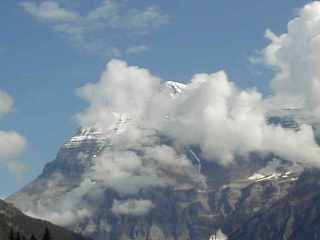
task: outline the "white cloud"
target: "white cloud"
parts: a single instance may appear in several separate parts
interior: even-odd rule
[[[154,76],[147,70],[132,66],[128,66],[125,62],[118,60],[111,60],[107,65],[105,72],[101,76],[100,81],[94,84],[88,84],[78,90],[78,94],[89,102],[90,106],[82,113],[78,114],[77,118],[81,126],[93,126],[108,134],[116,129],[116,134],[111,137],[110,142],[112,148],[105,149],[102,154],[95,159],[93,168],[89,175],[93,179],[97,180],[106,186],[111,187],[120,192],[129,193],[133,193],[137,192],[142,188],[153,186],[178,185],[176,177],[178,175],[188,176],[193,181],[199,181],[198,173],[187,157],[183,154],[178,153],[175,148],[161,143],[160,137],[157,133],[157,129],[147,125],[157,120],[148,117],[151,107],[159,110],[158,105],[153,106],[152,101],[161,91],[160,79]],[[165,92],[166,95],[170,93]]]
[[[127,18],[126,22],[129,23],[130,27],[133,27],[139,29],[146,29],[152,27],[152,28],[160,26],[160,25],[168,23],[169,19],[168,15],[163,15],[161,12],[160,8],[156,6],[150,6],[148,7],[142,11],[135,9],[129,11],[127,16],[125,17]]]
[[[87,175],[88,178],[98,182],[98,185],[111,188],[119,192],[127,194],[134,194],[145,188],[157,186],[174,186],[179,185],[177,178],[177,176],[188,176],[192,179],[189,182],[196,181],[197,173],[186,156],[182,155],[179,156],[175,150],[168,146],[158,146],[152,142],[149,147],[139,146],[135,146],[134,150],[128,150],[127,148],[121,149],[114,147],[114,149],[107,149],[99,156],[95,159],[94,164],[91,170]],[[166,159],[165,154],[168,154]]]
[[[126,51],[126,53],[130,55],[135,54],[139,54],[148,50],[148,47],[144,45],[141,45],[137,46],[129,47]]]
[[[11,96],[9,95],[5,92],[1,90],[0,91],[0,117],[4,114],[6,114],[12,111],[13,106],[14,102]]]
[[[245,156],[251,152],[272,153],[294,162],[302,162],[308,164],[319,165],[320,149],[315,142],[313,132],[310,126],[302,126],[300,132],[275,126],[268,125],[266,121],[266,112],[263,96],[255,90],[240,90],[231,82],[223,71],[212,74],[198,74],[193,77],[178,97],[172,98],[168,92],[162,90],[164,84],[159,84],[162,80],[155,76],[145,69],[129,66],[120,60],[112,60],[98,83],[88,85],[80,90],[81,94],[90,104],[89,108],[78,116],[81,125],[89,125],[104,129],[108,129],[117,122],[119,115],[124,115],[131,119],[134,123],[125,134],[120,145],[114,142],[113,146],[129,146],[144,139],[144,145],[152,139],[146,138],[145,129],[151,129],[176,140],[175,143],[182,146],[197,145],[201,148],[203,156],[226,165],[232,163],[237,155]],[[185,160],[174,155],[176,167]],[[156,151],[158,145],[150,144]],[[162,160],[162,166],[167,164]],[[154,156],[158,156],[155,151]],[[160,159],[162,154],[158,154]]]
[[[111,209],[114,214],[121,215],[130,215],[139,216],[147,214],[154,206],[154,205],[150,200],[136,199],[130,199],[121,201],[117,200],[114,200],[113,204],[112,209]]]
[[[27,144],[26,139],[16,132],[14,131],[0,131],[0,163],[1,163],[8,167],[9,171],[19,176],[26,170],[26,166],[21,162],[17,160],[19,156],[25,149]],[[0,90],[0,118],[4,114],[8,113],[12,110],[14,101],[12,97],[5,92]]]
[[[101,53],[110,56],[118,56],[121,54],[137,54],[145,51],[149,48],[139,44],[142,35],[148,34],[151,31],[160,26],[169,22],[169,17],[161,12],[159,8],[155,6],[148,6],[143,9],[128,8],[126,1],[110,0],[105,0],[97,7],[88,11],[83,15],[74,10],[67,9],[58,4],[56,1],[50,0],[38,4],[34,1],[30,1],[22,2],[20,5],[24,10],[36,18],[41,21],[46,21],[51,28],[65,37],[75,46],[89,53]]]
[[[40,200],[33,199],[33,201],[23,200],[23,206],[26,214],[32,217],[41,219],[48,220],[56,224],[63,226],[69,226],[91,216],[94,211],[94,206],[90,206],[86,204],[84,200],[84,196],[89,193],[92,188],[93,190],[93,182],[88,179],[84,179],[79,186],[64,194],[63,198],[57,199],[54,196],[55,191],[62,190],[61,183],[65,181],[62,175],[54,175],[47,184],[47,191],[43,193],[44,198]]]
[[[161,163],[161,165],[164,165],[175,170],[178,170],[174,168],[183,167],[187,167],[191,164],[189,160],[183,155],[178,155],[176,151],[173,148],[166,145],[155,145],[157,146],[153,146],[146,148],[146,153],[147,157],[156,161],[157,162]]]
[[[12,173],[19,175],[26,171],[26,165],[21,162],[17,160],[19,156],[25,149],[27,144],[25,138],[23,137],[19,134],[13,131],[0,131],[0,163],[1,163],[5,164]]]
[[[137,185],[136,180],[134,184],[133,183],[135,174],[138,177],[140,171],[143,167],[141,158],[135,153],[131,151],[106,151],[97,159],[93,168],[93,173],[91,174],[95,180],[102,181],[106,186],[112,187],[122,192],[135,192],[138,190],[134,185]],[[139,181],[139,187],[147,186],[151,183],[147,181]],[[123,185],[126,181],[129,184]],[[143,180],[147,178],[143,176]]]
[[[148,107],[148,103],[152,97],[158,90],[160,86],[160,79],[150,74],[148,70],[135,67],[128,66],[125,62],[117,60],[111,60],[108,64],[106,69],[103,73],[99,82],[94,84],[90,83],[79,89],[78,94],[90,103],[90,107],[84,112],[79,114],[78,118],[82,126],[95,126],[99,128],[104,128],[109,122],[110,126],[117,118],[113,113],[125,113],[137,119],[141,118]]]
[[[28,1],[22,2],[20,5],[30,14],[34,16],[40,20],[50,21],[57,22],[66,22],[78,20],[80,17],[76,12],[70,11],[65,9],[60,6],[57,2],[48,0],[50,1],[44,1],[38,4],[36,2]]]
[[[284,129],[278,126],[271,126],[266,123],[266,111],[261,94],[254,90],[240,90],[231,82],[228,79],[224,72],[219,72],[214,74],[199,74],[194,77],[181,96],[175,100],[174,107],[170,110],[169,119],[173,119],[165,124],[165,132],[175,138],[184,145],[199,145],[202,150],[204,155],[209,158],[224,164],[232,163],[235,157],[240,155],[244,156],[250,152],[273,153],[291,161],[306,162],[319,165],[320,149],[315,142],[312,130],[310,126],[303,126],[299,132],[289,129]],[[298,148],[299,145],[305,147],[305,149]]]
[[[34,218],[46,220],[61,226],[71,226],[71,225],[80,221],[85,218],[90,216],[91,212],[86,209],[81,208],[79,209],[73,209],[75,208],[69,209],[63,208],[63,211],[55,211],[52,209],[46,209],[46,207],[39,205],[37,209],[39,215],[34,213],[34,208],[33,211],[26,211],[25,214],[29,216]]]
[[[319,66],[320,62],[320,2],[315,1],[308,4],[299,11],[298,16],[289,22],[287,33],[278,36],[269,30],[266,33],[266,37],[272,42],[264,51],[265,62],[275,68],[276,72],[275,76],[271,83],[271,86],[274,94],[273,99],[273,104],[289,107],[294,107],[298,106],[303,107],[313,112],[315,116],[319,116],[320,110],[320,70]]]

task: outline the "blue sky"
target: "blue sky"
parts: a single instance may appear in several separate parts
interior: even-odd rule
[[[263,67],[251,64],[249,59],[269,43],[264,37],[265,30],[269,28],[276,33],[285,33],[288,21],[294,17],[298,9],[310,1],[298,0],[240,1],[218,0],[205,0],[201,1],[187,0],[165,1],[112,1],[118,10],[103,7],[102,0],[86,1],[57,0],[48,9],[54,10],[57,5],[64,15],[50,15],[47,8],[39,8],[44,1],[29,1],[27,6],[23,1],[2,0],[0,7],[0,24],[2,30],[0,34],[0,63],[1,67],[0,88],[10,94],[15,99],[15,106],[12,113],[1,119],[0,126],[2,130],[14,129],[27,139],[28,147],[20,159],[29,166],[29,170],[19,179],[8,171],[5,166],[0,165],[0,195],[5,196],[14,192],[39,175],[45,163],[54,159],[60,145],[72,135],[77,127],[73,117],[85,107],[85,103],[75,94],[76,89],[88,82],[97,81],[109,59],[115,57],[125,60],[131,65],[138,65],[149,69],[155,74],[166,80],[187,81],[193,74],[203,72],[215,72],[221,69],[225,69],[231,79],[243,88],[255,86],[261,91],[268,95],[269,88],[268,84],[272,73]],[[99,18],[88,20],[89,12],[93,13],[94,9],[100,9]],[[68,33],[72,30],[81,31],[76,33]],[[110,11],[109,15],[102,11]]]

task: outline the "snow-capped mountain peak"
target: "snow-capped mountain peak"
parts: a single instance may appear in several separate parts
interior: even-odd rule
[[[106,142],[108,139],[112,138],[112,136],[120,134],[124,132],[130,123],[132,123],[132,119],[128,116],[125,114],[121,114],[113,113],[114,116],[116,120],[115,120],[114,124],[113,124],[106,129],[102,129],[97,127],[83,127],[79,128],[78,132],[69,140],[63,145],[68,148],[76,147],[82,144],[83,143],[90,142],[94,142],[102,144]]]
[[[178,82],[170,81],[165,81],[167,82],[163,83],[163,88],[170,91],[170,95],[173,99],[174,98],[183,91],[186,87],[186,85]]]

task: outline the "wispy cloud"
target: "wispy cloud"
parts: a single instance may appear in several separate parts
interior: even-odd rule
[[[33,1],[26,1],[19,4],[23,9],[38,20],[48,25],[54,31],[60,34],[68,40],[73,45],[88,53],[101,53],[111,56],[118,56],[122,54],[137,54],[145,51],[149,48],[140,42],[143,36],[148,34],[160,26],[169,22],[169,16],[163,13],[159,7],[151,5],[141,9],[128,7],[125,1],[109,0],[105,0],[97,7],[88,11],[84,15],[74,10],[64,8],[62,5],[55,1],[48,0],[40,3]]]
[[[131,215],[138,216],[147,214],[154,206],[152,202],[150,200],[134,199],[129,199],[122,201],[114,200],[112,208],[112,212],[115,214],[120,215]]]
[[[70,11],[63,8],[59,6],[59,4],[53,1],[46,1],[40,4],[36,4],[35,2],[22,2],[21,5],[28,13],[36,17],[41,20],[51,21],[53,22],[57,22],[74,21],[79,19],[80,17],[76,12]]]
[[[0,90],[0,117],[5,114],[9,113],[12,109],[13,105],[14,102],[12,97],[4,91]]]
[[[131,55],[132,54],[138,54],[143,52],[148,51],[148,47],[144,45],[139,45],[141,46],[137,46],[129,47],[130,48],[126,49],[126,53]]]

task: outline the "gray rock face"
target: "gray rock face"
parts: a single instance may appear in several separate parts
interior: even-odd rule
[[[214,231],[223,228],[227,233],[235,230],[258,212],[268,208],[275,202],[286,195],[289,187],[294,183],[297,172],[293,173],[285,173],[291,166],[284,163],[274,163],[271,156],[262,157],[256,154],[252,154],[250,162],[239,158],[237,165],[230,168],[224,168],[207,159],[201,159],[202,172],[206,177],[206,186],[187,185],[178,187],[149,187],[141,190],[137,193],[127,195],[119,193],[109,188],[99,188],[99,200],[89,194],[84,196],[85,205],[94,206],[94,214],[80,218],[77,221],[64,225],[75,231],[95,239],[195,239],[208,239]],[[45,208],[51,209],[54,202],[58,204],[61,199],[71,191],[78,187],[87,170],[92,164],[93,159],[97,156],[103,147],[99,138],[82,139],[80,135],[76,135],[60,149],[56,159],[45,167],[41,176],[21,191],[7,199],[23,210],[42,215],[35,208],[34,203],[39,203]],[[153,204],[152,210],[142,215],[115,214],[112,210],[114,201],[125,201],[132,198],[139,199],[149,199]],[[73,140],[81,138],[79,142]],[[261,174],[257,174],[260,170]]]
[[[290,187],[287,195],[277,201],[265,211],[263,211],[255,215],[246,222],[243,222],[240,227],[230,234],[230,239],[244,240],[257,239],[265,240],[278,239],[287,239],[294,240],[303,239],[314,240],[319,239],[320,235],[319,221],[320,211],[319,204],[320,196],[319,192],[320,188],[319,180],[320,174],[319,170],[310,170],[303,173],[297,182]]]

